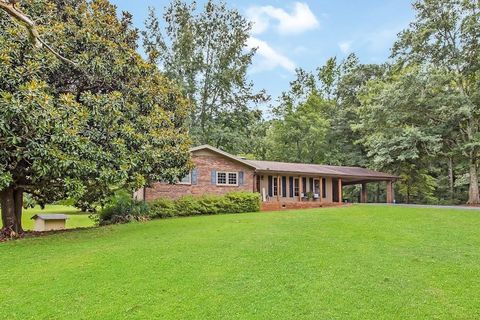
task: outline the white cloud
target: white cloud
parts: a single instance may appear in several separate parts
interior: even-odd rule
[[[252,34],[259,34],[265,32],[269,27],[272,20],[276,22],[274,28],[281,34],[298,34],[310,30],[315,29],[320,25],[317,19],[306,3],[295,2],[292,9],[291,13],[286,12],[284,9],[271,6],[251,7],[247,10],[247,15],[253,23]]]
[[[266,42],[261,40],[254,37],[250,37],[247,41],[247,47],[252,48],[257,48],[257,54],[261,59],[254,64],[252,72],[257,72],[274,69],[280,67],[290,72],[294,72],[295,68],[295,63],[287,57],[276,51]]]
[[[351,49],[352,41],[345,41],[338,43],[338,45],[342,53],[347,54],[351,52]]]
[[[260,11],[258,7],[252,7],[247,10],[247,13],[248,19],[253,23],[251,32],[254,34],[260,34],[264,32],[268,29],[269,25],[269,19],[264,17],[262,12]]]

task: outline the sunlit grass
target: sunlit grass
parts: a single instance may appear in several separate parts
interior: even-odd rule
[[[0,316],[7,319],[476,319],[480,318],[480,212],[472,211],[390,207],[384,206],[351,206],[353,207],[181,218],[90,229],[16,241],[0,244],[0,253],[3,258],[0,276]]]
[[[39,206],[33,208],[27,209],[23,211],[22,220],[22,225],[25,230],[32,230],[34,225],[34,221],[30,218],[37,214],[45,214],[49,213],[58,214],[65,214],[69,216],[69,218],[66,223],[66,227],[67,229],[83,227],[89,227],[94,225],[93,220],[89,218],[89,214],[82,212],[76,208],[71,206],[53,205],[47,205],[43,211]]]

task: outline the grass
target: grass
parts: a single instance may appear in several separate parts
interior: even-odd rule
[[[47,205],[43,211],[38,205],[34,208],[27,209],[23,211],[22,218],[22,225],[25,230],[32,230],[34,225],[34,221],[30,219],[36,214],[47,213],[61,214],[65,214],[69,216],[69,218],[66,223],[66,227],[67,229],[83,227],[89,227],[94,225],[93,219],[88,218],[89,214],[82,212],[74,207],[69,206],[55,205]]]
[[[351,206],[353,207],[232,215],[205,216],[164,220],[92,229],[0,244],[0,253],[3,258],[0,276],[0,316],[9,319],[285,319],[480,319],[480,212],[442,209],[405,208],[381,206]]]

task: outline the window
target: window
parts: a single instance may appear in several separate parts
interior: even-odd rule
[[[217,184],[226,184],[227,182],[227,177],[226,179],[227,173],[223,172],[217,172]]]
[[[273,177],[273,196],[277,196],[278,194],[278,179],[277,177]]]
[[[179,184],[191,184],[191,172],[185,176],[181,179],[180,180],[178,183]]]
[[[294,181],[294,196],[299,196],[299,178],[295,178]]]
[[[320,193],[320,183],[319,179],[314,179],[314,194],[319,195]]]
[[[235,186],[238,185],[238,173],[236,172],[217,172],[217,185]]]
[[[167,183],[174,184],[192,184],[192,172],[191,170],[188,174],[181,178],[182,179],[177,178],[172,182],[170,182],[166,180],[160,180],[161,183],[169,184]]]
[[[282,191],[281,196],[283,197],[287,197],[287,180],[286,176],[282,176],[281,181],[281,189]]]
[[[236,185],[238,184],[237,179],[237,175],[239,174],[235,173],[228,173],[228,184],[231,185]]]

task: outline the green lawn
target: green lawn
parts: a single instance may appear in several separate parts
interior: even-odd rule
[[[69,218],[66,223],[66,228],[71,229],[69,228],[89,227],[94,225],[94,222],[88,217],[89,215],[88,213],[84,213],[75,208],[70,206],[52,205],[47,205],[43,211],[39,206],[31,209],[24,210],[22,217],[22,225],[25,230],[32,230],[34,225],[34,221],[30,219],[36,214],[47,213],[61,214],[65,214],[69,216]]]
[[[442,209],[427,209],[378,206],[353,206],[353,207],[231,215],[208,216],[162,220],[79,231],[0,244],[2,260],[0,278],[0,317],[7,319],[480,319],[480,212]]]

